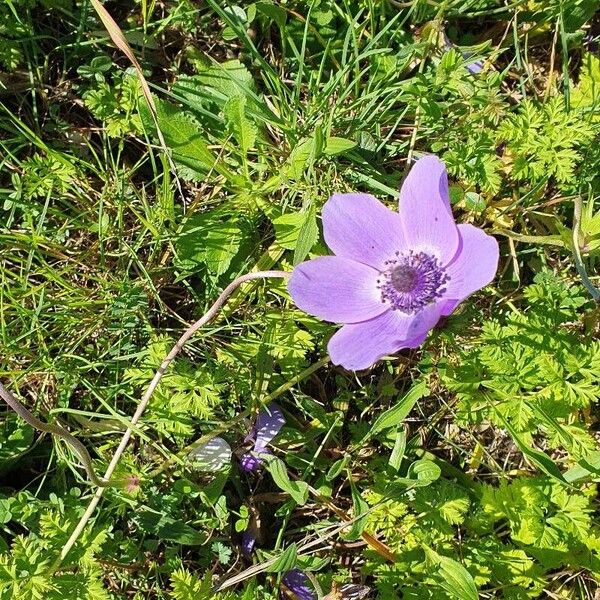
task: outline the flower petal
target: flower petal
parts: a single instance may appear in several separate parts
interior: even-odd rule
[[[201,471],[213,472],[218,471],[231,462],[232,452],[230,445],[222,438],[218,437],[214,437],[191,451],[188,455],[188,460],[190,460],[194,468]]]
[[[375,269],[359,262],[345,258],[334,256],[325,256],[301,263],[293,271],[288,283],[288,289],[295,304],[304,311],[327,321],[346,323],[367,320],[385,311],[386,307],[382,302],[380,292],[377,287],[379,274]]]
[[[437,257],[443,266],[449,263],[456,253],[459,243],[458,231],[450,206],[447,174],[444,163],[434,156],[430,155],[418,160],[411,169],[402,186],[400,193],[399,212],[403,224],[404,238],[412,251],[424,251]]]
[[[265,450],[267,445],[273,440],[285,423],[286,421],[281,410],[277,404],[273,403],[261,409],[258,414],[255,426],[256,436],[254,446],[254,451],[259,453]]]
[[[298,600],[317,600],[317,596],[312,587],[307,576],[300,569],[294,568],[285,574],[282,579],[282,583],[287,589],[293,593]],[[281,598],[288,598],[288,595],[281,594]]]
[[[391,310],[370,320],[359,323],[345,325],[333,335],[328,344],[328,349],[332,362],[347,369],[356,371],[365,369],[371,366],[384,356],[398,351],[403,348],[418,346],[423,342],[428,332],[438,322],[440,315],[441,305],[432,303],[416,314],[407,314],[400,311]]]
[[[445,300],[442,305],[441,314],[443,316],[449,316],[454,311],[456,307],[460,302],[461,301],[454,299],[450,299],[452,300]]]
[[[460,235],[460,246],[454,259],[445,269],[450,278],[446,286],[445,299],[451,299],[461,301],[479,289],[490,283],[493,279],[497,271],[499,256],[499,246],[495,238],[487,234],[482,230],[469,224],[460,224],[458,228]]]
[[[247,557],[251,555],[253,550],[256,543],[256,538],[254,534],[250,529],[246,529],[242,535],[242,541],[241,546],[243,554]]]
[[[397,251],[401,252],[407,248],[403,238],[402,222],[399,215],[387,207],[371,195],[360,193],[348,193],[346,194],[335,194],[325,203],[322,213],[323,230],[325,242],[334,254],[360,262],[380,270],[385,269],[385,261],[392,259]]]

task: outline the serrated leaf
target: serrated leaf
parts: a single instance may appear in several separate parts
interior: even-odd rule
[[[238,251],[243,238],[243,232],[234,219],[222,220],[219,214],[205,213],[198,215],[194,215],[186,221],[183,231],[176,240],[177,260],[179,266],[189,272],[196,272],[201,265],[205,265],[212,274],[219,276],[226,272]]]
[[[283,248],[287,250],[293,250],[296,248],[300,231],[305,220],[305,214],[298,212],[287,213],[275,218],[272,222],[275,229],[276,242]]]
[[[207,173],[213,170],[222,175],[232,182],[239,182],[240,178],[231,172],[215,155],[209,148],[200,125],[192,116],[182,111],[180,107],[159,99],[155,99],[157,112],[156,116],[166,144],[172,153],[172,157],[178,167],[183,178],[195,181],[203,181]],[[146,104],[140,103],[140,115],[148,130],[152,131],[154,128],[150,113]]]
[[[255,125],[250,121],[246,115],[246,99],[242,96],[234,96],[225,103],[224,112],[227,123],[235,139],[239,145],[242,155],[246,156],[249,150],[254,147],[256,141],[257,129]]]
[[[298,180],[302,179],[306,170],[311,166],[314,161],[316,154],[316,141],[314,136],[297,144],[291,152],[287,160],[286,169],[287,176],[291,179]]]

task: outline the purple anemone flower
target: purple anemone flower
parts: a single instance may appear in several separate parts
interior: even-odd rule
[[[309,580],[305,573],[298,569],[294,568],[285,574],[282,579],[282,583],[287,589],[293,593],[298,600],[317,600],[317,596],[311,585]],[[284,599],[290,598],[282,592],[280,597]]]
[[[268,446],[278,433],[285,423],[285,419],[279,405],[272,403],[259,411],[254,427],[246,437],[244,442],[254,441],[253,451],[249,453],[245,453],[240,460],[240,465],[242,469],[248,472],[256,471],[261,465],[263,460],[259,455],[269,453]]]
[[[294,302],[301,309],[324,320],[344,324],[327,343],[332,362],[352,371],[366,369],[384,356],[406,348],[418,347],[441,317],[451,314],[458,304],[474,292],[491,282],[497,270],[499,251],[496,239],[470,224],[456,225],[450,206],[447,173],[444,165],[436,156],[428,155],[417,161],[406,178],[400,193],[399,212],[394,212],[370,195],[361,193],[335,194],[324,205],[322,216],[324,239],[335,256],[322,256],[297,265],[290,278],[288,288]]]

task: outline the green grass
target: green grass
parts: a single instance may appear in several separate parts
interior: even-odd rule
[[[257,2],[106,2],[142,67],[154,95],[166,156],[134,68],[112,43],[89,0],[9,0],[0,6],[0,377],[34,414],[67,428],[87,446],[100,473],[106,468],[151,377],[172,344],[234,278],[253,269],[289,269],[307,258],[327,253],[320,230],[320,210],[332,191],[368,191],[393,206],[410,158],[433,152],[447,162],[456,219],[482,227],[501,241],[500,271],[492,286],[472,297],[419,350],[405,351],[357,377],[323,360],[333,327],[296,310],[280,280],[249,284],[233,296],[220,316],[191,340],[163,379],[119,464],[117,477],[138,476],[139,487],[109,489],[59,570],[52,567],[93,494],[75,453],[60,440],[40,433],[3,411],[0,444],[0,599],[209,599],[211,586],[239,576],[240,582],[216,598],[277,598],[280,575],[295,564],[315,577],[325,594],[337,583],[362,582],[383,599],[595,598],[600,576],[598,510],[598,311],[574,267],[573,235],[574,198],[583,201],[579,251],[592,283],[597,286],[600,239],[598,2],[591,0],[514,1],[472,0]],[[254,479],[237,468],[254,411],[276,398],[288,420],[273,450],[290,481],[278,479],[273,466]],[[200,472],[185,459],[190,450],[216,430],[235,451],[230,467],[220,473]],[[250,523],[262,533],[253,558],[242,556],[240,532]],[[403,418],[377,430],[378,417],[403,401],[410,410]],[[385,550],[364,542],[364,531],[380,540]],[[473,76],[465,66],[483,60],[483,71]],[[426,393],[411,404],[415,386],[426,386]],[[359,516],[349,532],[343,520]]]

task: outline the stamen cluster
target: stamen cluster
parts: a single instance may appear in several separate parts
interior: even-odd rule
[[[397,252],[395,259],[385,261],[387,268],[377,281],[382,301],[390,304],[392,309],[412,314],[417,312],[436,299],[441,297],[446,290],[445,286],[449,278],[437,258],[426,253],[410,251],[404,254]]]

